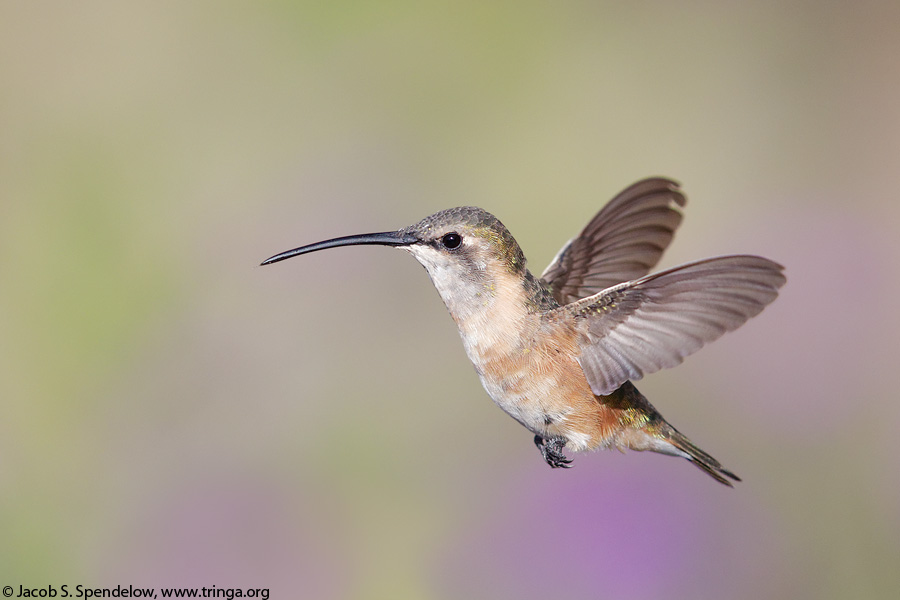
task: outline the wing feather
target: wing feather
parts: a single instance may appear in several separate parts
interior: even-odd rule
[[[657,264],[663,252],[670,243],[683,216],[677,207],[683,207],[687,201],[675,181],[663,178],[651,178],[637,182],[617,195],[597,214],[579,234],[565,245],[540,277],[548,285],[559,304],[566,304],[593,294],[619,283],[636,279],[645,275]]]
[[[649,373],[675,366],[704,345],[735,329],[757,314],[777,296],[778,290],[786,281],[780,265],[762,257],[739,255],[713,258],[694,262],[612,287],[594,295],[560,307],[547,316],[551,319],[564,315],[575,321],[582,353],[578,359],[595,395],[609,395],[627,380],[637,380]]]

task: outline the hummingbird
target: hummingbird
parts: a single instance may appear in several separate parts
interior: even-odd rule
[[[785,280],[782,265],[755,255],[731,255],[704,259],[650,274],[681,223],[686,198],[676,181],[660,177],[641,180],[622,191],[603,207],[578,235],[566,243],[539,278],[526,269],[526,259],[516,240],[497,218],[481,208],[466,206],[443,210],[396,231],[345,236],[296,248],[268,258],[262,265],[329,248],[353,245],[381,245],[399,248],[412,254],[424,267],[457,326],[466,352],[488,394],[501,409],[534,434],[534,442],[549,467],[568,468],[573,463],[563,450],[574,453],[607,448],[653,452],[684,458],[719,482],[731,487],[741,479],[667,422],[633,384],[645,375],[680,364],[684,358],[760,313],[776,297]]]

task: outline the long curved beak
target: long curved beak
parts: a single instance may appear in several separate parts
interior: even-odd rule
[[[397,231],[355,235],[341,237],[304,246],[280,253],[269,258],[262,262],[261,266],[277,262],[303,254],[340,246],[363,245],[407,246],[419,241],[417,237],[407,233]]]

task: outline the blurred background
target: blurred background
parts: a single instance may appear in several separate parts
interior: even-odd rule
[[[272,598],[356,599],[547,598],[886,598],[900,590],[900,486],[898,377],[900,226],[900,4],[887,2],[516,2],[77,2],[4,2],[0,15],[0,585],[174,586],[269,587]],[[400,228],[444,207],[475,203],[498,215],[519,240],[537,274],[606,201],[628,184],[652,174],[679,179],[689,198],[685,221],[661,267],[719,254],[756,252],[785,264],[789,280],[780,298],[758,318],[675,368],[646,378],[639,387],[671,422],[745,479],[731,491],[682,461],[645,453],[580,455],[569,471],[547,469],[526,431],[492,404],[465,356],[454,325],[422,269],[410,256],[384,248],[345,248],[259,269],[258,262],[275,253],[329,237]]]

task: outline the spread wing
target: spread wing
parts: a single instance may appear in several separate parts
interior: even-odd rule
[[[582,352],[578,360],[595,395],[608,395],[628,380],[638,380],[645,374],[680,364],[684,358],[729,331],[736,329],[775,299],[779,289],[786,281],[780,265],[762,257],[739,255],[713,258],[691,263],[615,286],[600,293],[559,308],[546,316],[553,320],[554,315],[575,321]]]
[[[562,305],[594,294],[614,285],[644,276],[656,265],[682,219],[681,213],[675,206],[684,207],[686,200],[675,181],[663,178],[652,178],[637,182],[617,195],[596,215],[580,233],[563,247],[541,276],[542,281],[549,286],[554,297]]]

